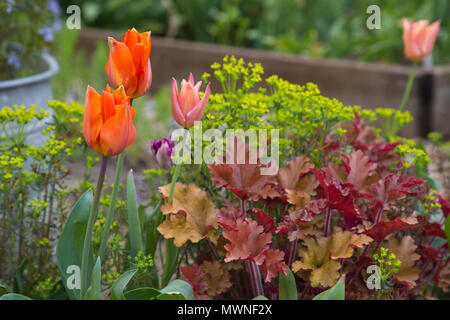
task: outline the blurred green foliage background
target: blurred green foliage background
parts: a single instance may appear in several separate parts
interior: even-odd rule
[[[83,26],[103,28],[122,31],[132,27],[142,30],[151,30],[153,35],[164,36],[206,42],[266,49],[289,53],[300,54],[312,57],[347,58],[365,61],[378,61],[390,63],[405,63],[402,52],[403,46],[401,39],[401,17],[416,19],[442,20],[441,30],[434,53],[434,64],[449,63],[450,57],[447,53],[450,48],[450,25],[447,20],[450,15],[450,0],[411,0],[405,1],[389,0],[206,0],[81,0],[76,2],[81,6]],[[381,9],[381,17],[382,25],[380,30],[369,30],[366,26],[366,21],[369,16],[366,12],[369,5],[378,5]],[[72,0],[59,0],[62,9],[74,3]]]

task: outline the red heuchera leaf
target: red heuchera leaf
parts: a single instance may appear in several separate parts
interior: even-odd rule
[[[276,228],[275,223],[275,219],[271,217],[263,210],[258,208],[254,208],[250,210],[250,212],[256,219],[259,223],[259,224],[263,226],[264,230],[264,232],[269,233],[275,232]]]
[[[264,260],[264,255],[260,255],[268,246],[272,241],[272,234],[264,232],[264,228],[256,223],[253,219],[247,218],[239,218],[234,222],[227,222],[227,224],[221,223],[226,230],[222,234],[224,238],[231,241],[224,246],[227,252],[224,261],[228,262],[236,260],[246,260],[246,259],[254,261],[260,266]]]
[[[238,218],[242,216],[242,211],[238,208],[228,207],[224,207],[226,208],[216,209],[215,213],[219,222],[225,222],[229,220],[234,221]]]
[[[284,261],[284,257],[285,253],[280,250],[267,249],[269,250],[264,251],[265,258],[263,264],[261,265],[261,269],[264,274],[265,282],[270,282],[273,278],[278,277],[278,275],[281,271],[285,276],[287,273],[287,266]]]
[[[401,142],[387,143],[379,140],[377,134],[373,131],[372,127],[363,122],[357,112],[355,110],[355,117],[351,124],[346,124],[342,126],[347,131],[341,144],[342,146],[351,145],[356,150],[361,150],[372,162],[377,164],[376,171],[383,176],[393,161],[400,160],[398,155],[391,153],[397,145],[401,144]]]
[[[201,300],[209,299],[206,293],[207,289],[208,289],[208,285],[206,277],[207,276],[206,272],[202,271],[199,265],[195,264],[189,267],[179,267],[182,273],[185,280],[190,284],[193,289],[194,293],[196,299]]]
[[[419,192],[424,192],[418,188],[422,187],[426,187],[425,180],[412,176],[401,174],[402,175],[394,174],[390,174],[385,176],[372,186],[369,197],[373,207],[382,208],[386,210],[390,209],[392,205],[395,205],[395,202],[404,198],[408,195],[417,195]]]
[[[328,168],[324,168],[320,171],[312,168],[312,171],[316,176],[323,190],[324,197],[327,201],[327,206],[333,209],[339,210],[346,214],[350,216],[356,216],[363,217],[364,215],[359,208],[355,203],[354,196],[354,192],[353,185],[346,183],[342,183],[337,179],[333,175]],[[345,218],[348,220],[348,217]]]
[[[286,190],[302,190],[304,189],[300,178],[304,176],[309,173],[314,166],[310,161],[310,159],[306,156],[301,156],[293,159],[289,162],[287,166],[280,168],[278,172],[277,179],[279,183]]]
[[[346,169],[348,175],[346,177],[345,181],[341,181],[343,182],[352,184],[356,190],[362,190],[372,184],[378,180],[378,176],[374,172],[377,166],[376,163],[371,162],[369,158],[361,151],[359,150],[348,156],[344,155],[343,158],[343,163]]]
[[[402,230],[410,230],[416,227],[418,222],[416,218],[417,217],[399,218],[398,217],[393,220],[389,221],[381,221],[373,226],[369,229],[363,232],[367,235],[374,239],[375,241],[380,242],[384,240],[386,236],[394,232]]]
[[[442,255],[439,251],[439,250],[428,245],[424,244],[425,245],[419,245],[418,251],[421,255],[421,259],[425,261],[425,263],[434,263],[442,259]]]
[[[207,165],[211,174],[211,178],[216,184],[216,188],[224,187],[233,192],[235,195],[241,199],[247,199],[253,196],[258,196],[264,189],[265,185],[273,182],[273,176],[261,175],[260,169],[262,166],[257,158],[254,165],[252,164],[248,145],[235,140],[235,145],[234,160],[232,164],[225,163],[225,161],[221,164],[213,164]],[[244,164],[239,164],[238,153],[237,149],[240,152],[245,149],[245,155]],[[227,155],[231,158],[233,154],[228,148]]]
[[[446,189],[442,189],[441,191],[440,189],[440,193],[438,196],[439,203],[441,206],[441,208],[445,217],[449,217],[448,216],[450,213],[450,205],[449,201],[450,197],[450,190]]]
[[[447,239],[447,237],[441,225],[437,222],[430,223],[425,216],[420,216],[418,217],[418,221],[419,223],[418,228],[423,234],[424,235],[440,237],[440,238]]]

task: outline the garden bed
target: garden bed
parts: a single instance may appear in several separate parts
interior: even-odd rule
[[[153,73],[159,76],[153,77],[152,92],[156,92],[161,86],[168,85],[172,76],[178,78],[192,71],[195,77],[199,77],[215,61],[220,61],[222,57],[228,54],[243,58],[247,61],[258,62],[264,66],[266,75],[278,74],[282,78],[295,83],[301,83],[312,82],[317,83],[324,96],[333,97],[348,105],[360,105],[365,108],[373,109],[380,107],[386,107],[395,108],[399,104],[411,70],[407,66],[370,63],[364,63],[348,60],[311,59],[295,55],[275,53],[266,51],[194,42],[156,37],[152,37],[152,52],[151,57]],[[450,67],[439,67],[438,68],[418,70],[407,108],[416,120],[403,128],[401,134],[408,137],[423,136],[432,131],[440,131],[446,136],[450,136],[450,126],[446,125],[447,119],[445,108],[447,99],[450,94]],[[88,50],[88,53],[94,51],[97,41],[104,41],[109,35],[121,40],[121,34],[103,30],[93,29],[86,29],[81,32],[80,39],[80,45]],[[213,92],[219,90],[217,84],[213,80],[212,85]]]

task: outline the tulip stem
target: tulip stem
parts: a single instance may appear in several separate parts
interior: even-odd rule
[[[99,204],[100,197],[103,186],[107,165],[108,159],[109,157],[103,156],[101,161],[101,165],[94,198],[92,203],[83,245],[82,258],[80,292],[80,299],[83,299],[87,289],[88,281],[88,265],[90,253],[90,249],[93,229],[97,216]]]
[[[106,248],[107,243],[109,238],[110,230],[112,223],[114,219],[116,202],[117,202],[118,192],[120,184],[120,180],[122,172],[124,160],[125,152],[123,152],[118,155],[116,166],[115,176],[114,180],[113,189],[111,195],[111,199],[108,210],[106,221],[103,232],[102,237],[101,243],[99,251],[99,256],[102,262],[104,260],[104,256]]]
[[[401,102],[398,108],[398,111],[403,112],[411,92],[416,72],[417,68],[417,63],[414,63],[411,69],[411,70],[405,91]],[[394,115],[393,124],[392,136],[396,136],[397,134],[399,123],[398,125],[398,120],[397,120]]]
[[[168,201],[170,203],[172,203],[174,194],[175,185],[177,180],[180,173],[181,168],[181,164],[176,164],[174,171],[174,173],[172,176],[170,191]]]

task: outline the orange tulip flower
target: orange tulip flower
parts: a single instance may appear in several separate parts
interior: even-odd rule
[[[130,105],[130,97],[127,96],[122,85],[113,92],[108,84],[105,90],[100,96],[92,87],[88,86],[85,99],[85,109],[83,125],[83,132],[85,140],[89,147],[96,152],[106,156],[111,156],[119,154],[132,144],[136,135],[136,130],[133,124],[133,120],[135,111]]]
[[[424,20],[420,20],[416,22],[412,21],[408,21],[405,17],[402,20],[403,27],[403,31],[404,53],[406,58],[414,62],[421,61],[430,55],[433,49],[434,45],[440,26],[440,21],[437,21],[430,25],[428,21]]]
[[[122,42],[118,42],[113,38],[109,36],[108,40],[110,51],[109,59],[105,68],[112,86],[116,88],[123,85],[127,95],[132,98],[136,98],[144,94],[151,87],[152,77],[151,66],[149,57],[151,50],[151,39],[150,32],[146,32],[140,33],[134,29],[128,31],[124,36]]]

